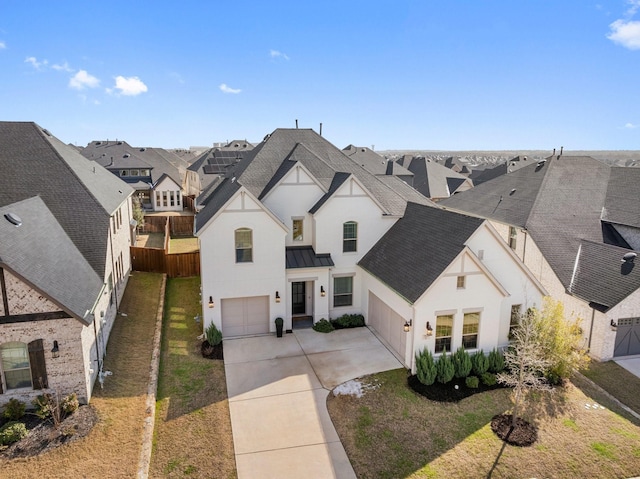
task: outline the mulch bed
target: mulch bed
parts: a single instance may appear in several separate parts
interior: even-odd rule
[[[201,346],[201,353],[204,358],[211,359],[222,360],[224,359],[223,350],[223,343],[216,345],[211,345],[206,339]]]
[[[499,438],[511,445],[523,447],[529,446],[536,442],[537,438],[537,428],[533,425],[521,418],[516,418],[516,426],[512,429],[512,415],[506,414],[501,414],[493,417],[491,423],[491,429]]]
[[[29,434],[21,440],[0,451],[0,457],[10,459],[34,456],[82,438],[89,434],[89,433],[99,420],[97,413],[93,407],[89,405],[79,406],[77,411],[64,419],[56,430],[50,420],[43,420],[32,414],[28,413],[19,421],[24,422]]]
[[[465,383],[465,379],[459,379],[455,378],[448,383],[443,384],[436,381],[434,384],[427,386],[421,383],[415,374],[408,377],[408,384],[414,391],[430,400],[440,402],[457,402],[472,395],[505,387],[499,383],[492,386],[484,385],[481,381],[478,388],[468,388]]]

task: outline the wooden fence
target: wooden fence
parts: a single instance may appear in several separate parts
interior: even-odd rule
[[[200,255],[199,251],[187,253],[167,254],[165,250],[160,248],[150,248],[130,247],[131,258],[132,262],[132,269],[136,271],[140,271],[160,273],[166,273],[168,277],[187,277],[200,275]]]
[[[169,224],[169,234],[173,236],[192,236],[194,231],[194,216],[145,216],[145,223],[141,230],[144,233],[161,233],[165,232],[166,225]]]

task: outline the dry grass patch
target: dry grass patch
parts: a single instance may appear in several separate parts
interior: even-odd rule
[[[623,368],[613,361],[603,362],[590,362],[589,369],[581,373],[590,379],[631,409],[640,414],[640,378]]]
[[[150,477],[182,477],[223,478],[236,477],[235,460],[223,361],[203,359],[200,352],[200,341],[195,338],[202,333],[202,324],[195,321],[194,316],[201,314],[199,292],[200,282],[199,278],[177,278],[168,280],[167,287],[160,374],[154,444],[150,473]]]
[[[532,447],[522,448],[506,445],[489,429],[492,416],[511,410],[510,390],[503,389],[478,394],[454,404],[436,403],[417,395],[407,387],[405,370],[396,370],[367,377],[363,380],[378,387],[368,390],[362,398],[329,395],[328,409],[358,478],[448,478],[453,477],[480,478],[549,477],[573,478],[632,477],[640,471],[640,427],[610,410],[606,399],[582,390],[571,384],[552,394],[540,394],[524,418],[538,426],[539,439]]]
[[[146,390],[148,385],[155,321],[160,298],[161,275],[135,272],[131,275],[126,292],[120,305],[120,311],[127,313],[127,317],[118,316],[110,336],[104,367],[114,373],[107,378],[103,391],[97,383],[91,403],[99,415],[100,421],[86,438],[44,454],[32,458],[7,461],[0,460],[0,476],[21,478],[66,477],[98,477],[102,479],[114,478],[135,477],[139,458],[145,409]]]
[[[164,248],[164,233],[143,233],[137,235],[135,247],[158,248]]]
[[[197,238],[193,237],[171,237],[169,244],[169,253],[171,254],[186,253],[198,251],[198,242]]]

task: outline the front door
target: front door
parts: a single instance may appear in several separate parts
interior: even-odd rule
[[[292,315],[302,315],[306,314],[306,305],[305,300],[306,296],[305,291],[305,282],[292,282]]]

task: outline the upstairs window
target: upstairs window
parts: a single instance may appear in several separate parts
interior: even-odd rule
[[[462,275],[461,276],[457,276],[457,289],[464,289],[465,287],[466,281],[466,277]]]
[[[515,227],[511,226],[509,228],[509,247],[513,250],[517,249],[516,248],[517,235],[517,231]]]
[[[357,252],[357,223],[352,221],[343,223],[343,252]]]
[[[133,170],[130,170],[130,176],[135,177],[139,176],[139,170],[135,169],[131,169]]]
[[[120,176],[123,177],[128,177],[129,175],[129,170],[123,169],[124,170],[120,170]]]
[[[520,319],[521,311],[521,304],[511,305],[510,325],[509,328],[509,340],[513,339],[514,330],[518,327]]]
[[[292,234],[293,232],[293,241],[302,241],[303,239],[303,219],[298,218],[294,218],[293,221]]]
[[[236,261],[237,263],[248,262],[252,262],[252,230],[247,228],[241,228],[236,230],[235,231],[235,241]]]

